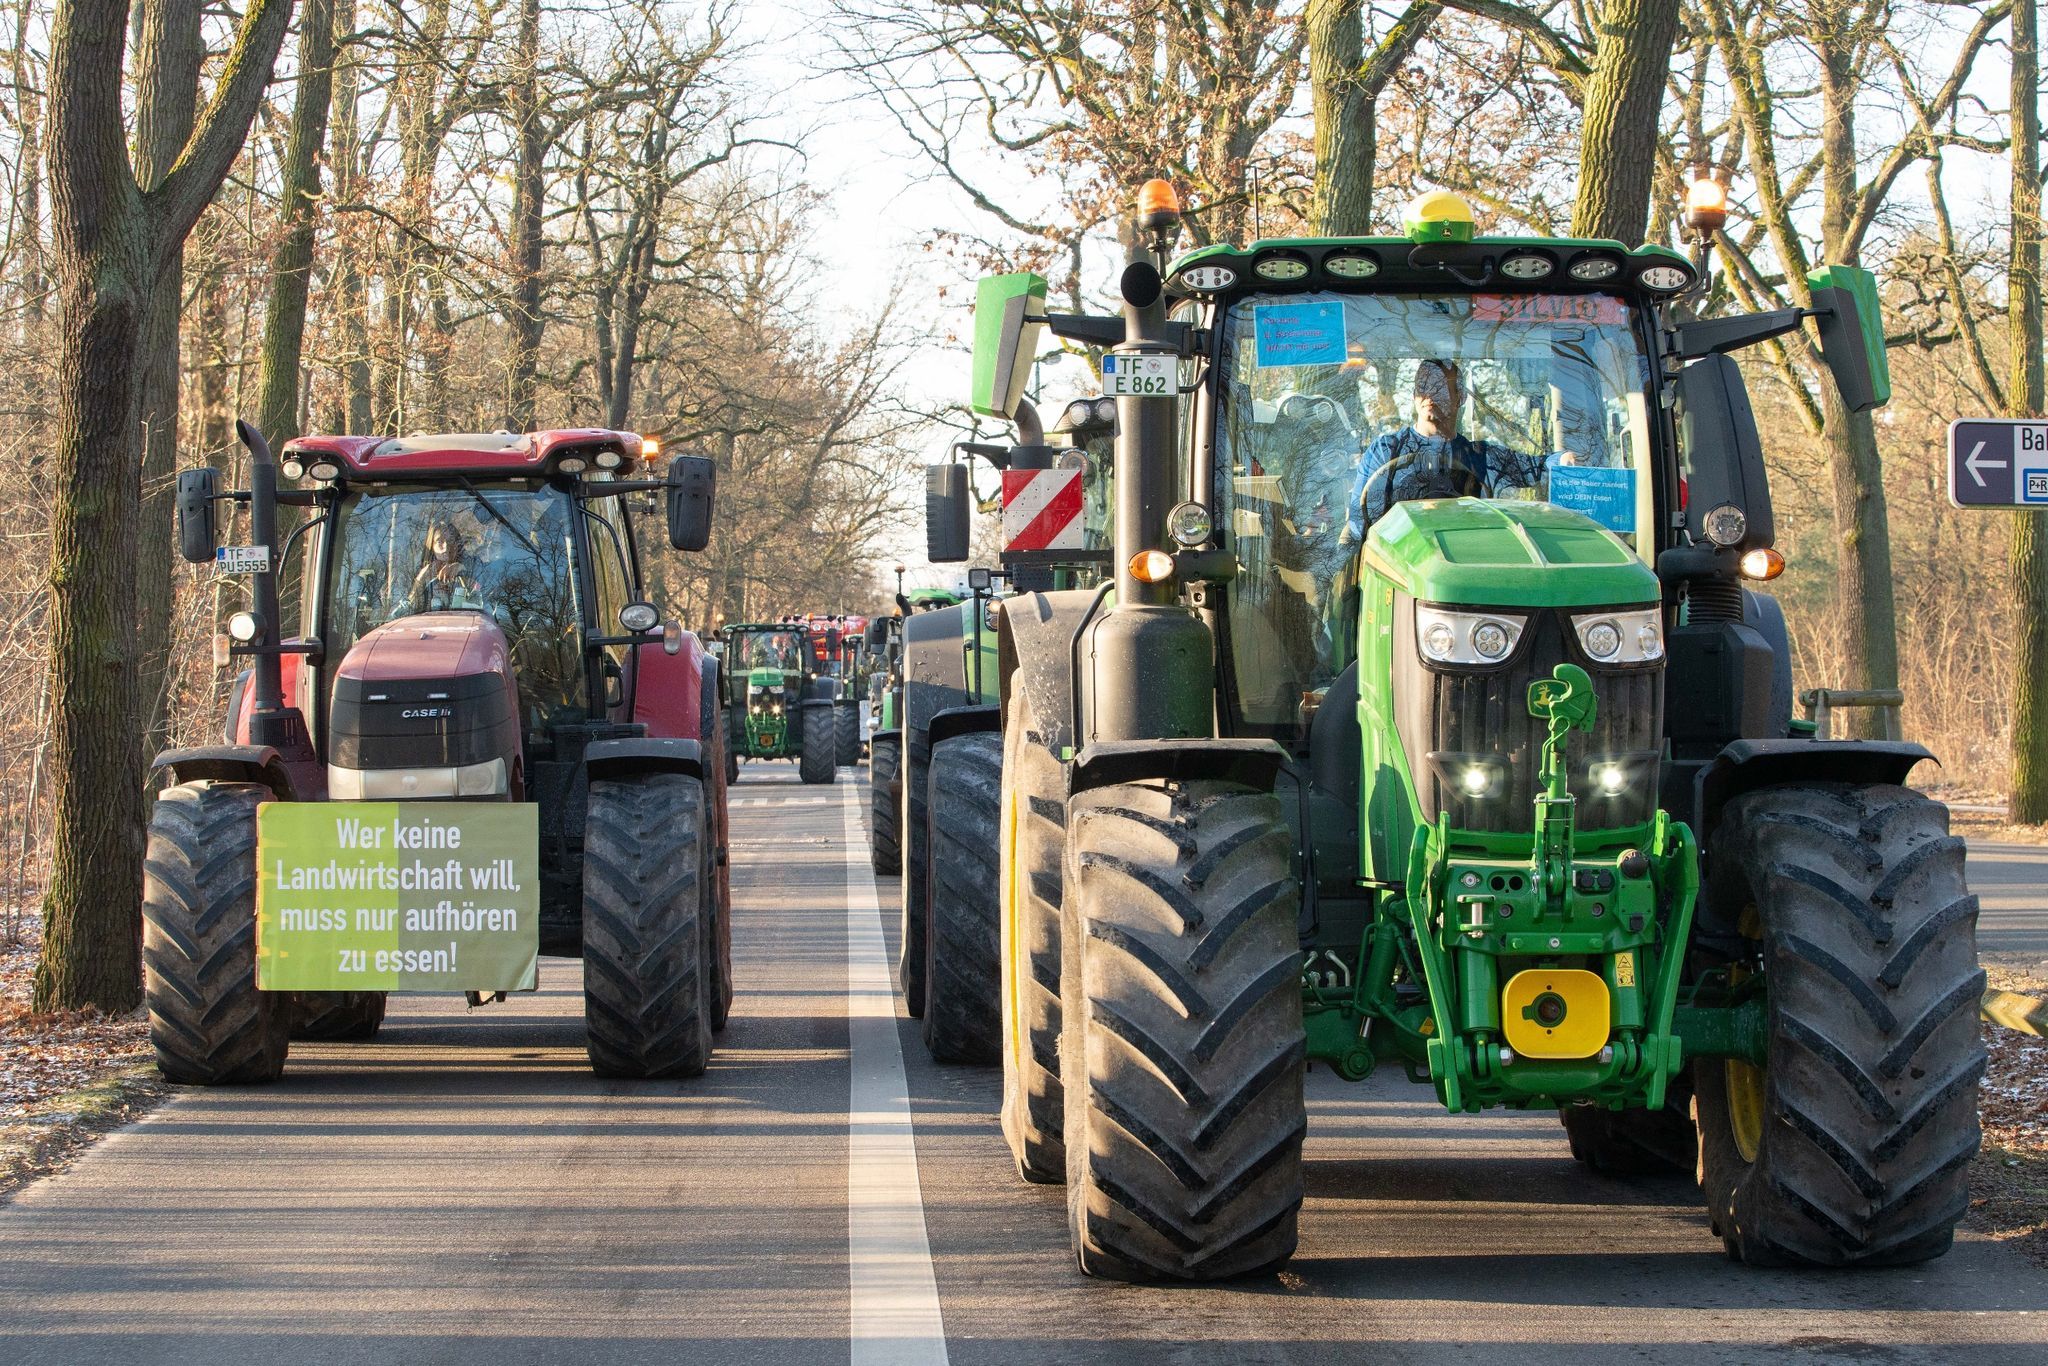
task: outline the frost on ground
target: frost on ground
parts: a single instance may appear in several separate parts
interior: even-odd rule
[[[22,917],[19,937],[0,941],[0,1199],[39,1176],[59,1168],[97,1136],[138,1116],[160,1097],[164,1088],[148,1064],[146,1015],[140,1010],[118,1018],[87,1012],[33,1014],[29,1009],[33,971],[40,949],[40,916],[30,911]]]

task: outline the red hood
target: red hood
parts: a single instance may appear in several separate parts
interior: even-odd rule
[[[490,673],[509,676],[512,670],[506,638],[498,626],[482,613],[463,611],[425,613],[406,617],[378,626],[355,642],[341,661],[337,674],[367,682],[460,677]]]

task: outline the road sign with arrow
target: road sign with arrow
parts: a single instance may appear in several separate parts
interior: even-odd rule
[[[1949,494],[1956,507],[2048,507],[2048,421],[2021,419],[1974,419],[1954,421],[1949,427],[1948,454]]]

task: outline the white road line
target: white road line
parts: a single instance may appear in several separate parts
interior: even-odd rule
[[[949,1359],[925,1222],[904,1064],[899,1043],[892,976],[888,965],[879,898],[855,804],[864,787],[856,782],[839,785],[845,834],[848,976],[847,1006],[851,1081],[849,1103],[849,1189],[850,1348],[852,1366],[944,1366]]]

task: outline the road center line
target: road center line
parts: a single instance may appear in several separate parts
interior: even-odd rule
[[[848,974],[847,1007],[850,1067],[848,1184],[851,1360],[854,1366],[946,1366],[948,1354],[922,1204],[912,1121],[879,900],[855,803],[864,788],[858,782],[842,782],[839,786],[845,838]]]

